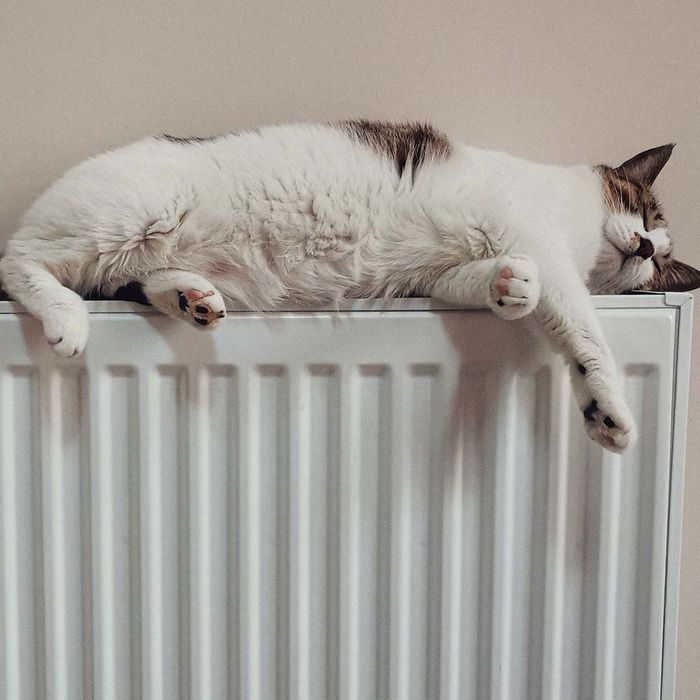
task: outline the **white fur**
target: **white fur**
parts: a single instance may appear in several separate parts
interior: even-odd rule
[[[582,410],[596,400],[600,414],[586,423],[590,435],[610,449],[621,450],[633,439],[634,427],[620,390],[615,368],[584,285],[605,247],[601,232],[612,224],[603,201],[599,176],[588,166],[566,168],[533,164],[502,153],[479,150],[455,143],[450,158],[424,163],[417,174],[407,168],[400,178],[393,163],[332,126],[292,124],[187,145],[151,138],[80,163],[59,180],[33,205],[0,264],[3,286],[44,323],[46,335],[62,355],[81,351],[87,338],[87,314],[78,293],[99,287],[109,294],[128,281],[139,280],[156,307],[175,317],[185,316],[174,295],[185,283],[190,289],[216,292],[253,308],[270,309],[288,299],[312,305],[351,296],[394,295],[413,291],[460,303],[485,303],[506,319],[534,313],[572,363],[586,365],[586,377],[572,376]],[[603,280],[614,274],[606,268],[601,274]],[[606,416],[615,423],[614,429],[603,423]]]

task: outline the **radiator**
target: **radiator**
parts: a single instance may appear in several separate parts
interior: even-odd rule
[[[625,377],[626,392],[639,424],[639,445],[622,457],[605,452],[585,437],[561,361],[529,336],[518,322],[503,322],[486,311],[445,308],[427,300],[359,301],[337,310],[232,313],[215,332],[199,332],[143,307],[117,302],[91,302],[91,339],[84,355],[67,361],[51,354],[35,321],[7,301],[0,309],[0,699],[108,699],[365,700],[672,699],[674,686],[681,508],[690,348],[691,298],[686,294],[597,297],[598,312]]]

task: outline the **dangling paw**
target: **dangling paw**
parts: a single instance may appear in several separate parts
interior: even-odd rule
[[[507,320],[512,320],[520,318],[528,314],[534,310],[539,300],[540,290],[536,266],[527,256],[504,256],[497,260],[489,289],[489,306],[498,315]]]
[[[226,314],[224,301],[218,291],[212,289],[207,291],[191,288],[183,290],[178,290],[178,305],[183,315],[191,324],[200,329],[213,328]]]
[[[609,384],[602,382],[600,375],[591,377],[580,363],[574,371],[580,375],[577,382],[572,371],[573,386],[584,420],[584,427],[589,437],[611,451],[619,453],[632,446],[636,440],[636,429],[634,419],[619,390],[612,389],[615,383]]]
[[[63,357],[71,357],[80,353],[85,347],[88,337],[88,315],[87,310],[83,304],[77,305],[56,305],[51,307],[50,313],[45,316],[43,322],[43,328],[46,339],[54,352]]]
[[[634,420],[627,406],[623,403],[616,405],[608,401],[600,402],[596,399],[591,399],[590,403],[583,409],[585,430],[592,439],[611,451],[619,453],[632,446],[636,440],[636,432]]]

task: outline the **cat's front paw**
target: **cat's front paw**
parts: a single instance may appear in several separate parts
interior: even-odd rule
[[[226,314],[224,301],[219,292],[213,289],[203,291],[191,288],[183,290],[178,290],[178,305],[185,318],[198,329],[213,328]]]
[[[589,437],[607,449],[619,453],[632,446],[636,440],[636,429],[634,420],[630,410],[623,399],[611,395],[597,394],[595,398],[587,399],[582,406],[585,430]]]
[[[632,446],[636,440],[636,428],[633,416],[625,401],[619,379],[610,367],[604,373],[600,368],[586,367],[579,363],[573,363],[570,368],[573,391],[584,419],[584,427],[589,437],[607,449],[619,453]],[[608,363],[614,362],[609,358]]]
[[[72,357],[83,351],[88,338],[88,313],[83,303],[74,305],[56,305],[51,307],[50,311],[43,319],[43,328],[46,339],[54,352],[63,357]]]
[[[520,318],[532,312],[538,304],[540,293],[540,285],[538,280],[537,267],[531,259],[525,256],[505,256],[498,258],[490,284],[488,304],[495,313],[505,319],[512,320]]]

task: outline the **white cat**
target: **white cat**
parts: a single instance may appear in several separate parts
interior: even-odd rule
[[[460,304],[485,304],[505,320],[534,314],[570,361],[575,392],[590,437],[618,452],[634,441],[634,424],[587,291],[615,293],[633,289],[678,290],[700,286],[700,272],[670,258],[671,241],[650,187],[671,153],[672,145],[646,151],[617,168],[546,166],[465,146],[424,125],[352,121],[331,125],[276,126],[208,139],[150,138],[83,162],[58,180],[30,209],[0,263],[0,278],[7,291],[43,323],[45,335],[57,354],[72,357],[84,348],[88,333],[88,313],[80,295],[96,288],[108,296],[127,283],[140,283],[148,300],[159,310],[201,328],[213,328],[225,314],[225,298],[259,309],[272,309],[286,299],[313,305],[345,297],[420,294]]]

